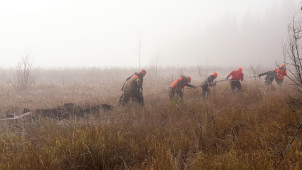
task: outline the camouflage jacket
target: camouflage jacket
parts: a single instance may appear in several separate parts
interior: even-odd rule
[[[201,86],[203,87],[208,86],[213,86],[217,85],[213,82],[216,77],[214,75],[210,75],[207,79],[205,79]]]
[[[265,80],[269,80],[273,81],[277,76],[277,75],[276,71],[267,71],[269,72],[262,73],[258,75],[260,77],[266,75]]]
[[[143,80],[143,76],[141,74],[137,73],[135,73],[135,74],[126,79],[126,81],[123,86],[122,89],[122,91],[126,94],[130,94],[141,93],[142,91]]]

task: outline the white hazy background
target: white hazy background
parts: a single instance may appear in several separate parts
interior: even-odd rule
[[[287,25],[291,16],[298,12],[300,8],[300,0],[184,0],[79,0],[54,0],[50,1],[42,0],[2,0],[0,4],[0,67],[14,67],[20,60],[22,54],[30,51],[34,66],[47,68],[56,67],[134,67],[138,66],[139,39],[141,47],[141,62],[143,67],[154,63],[160,66],[194,66],[198,65],[233,66],[263,65],[268,66],[274,65],[276,60],[283,61],[282,48],[282,43],[286,42],[287,32]]]

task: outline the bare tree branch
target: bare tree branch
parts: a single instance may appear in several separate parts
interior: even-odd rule
[[[295,140],[296,139],[299,132],[302,127],[302,122],[296,129],[296,131],[289,143],[288,143],[286,147],[283,148],[283,153],[281,155],[280,159],[275,163],[275,167],[277,167],[281,162],[283,160],[292,144]]]
[[[285,58],[289,58],[291,61],[287,66],[287,70],[290,72],[293,77],[289,76],[288,77],[295,85],[298,89],[301,98],[302,80],[302,59],[300,55],[301,46],[299,42],[302,36],[302,17],[300,16],[297,17],[295,14],[291,20],[288,25],[288,37],[287,44],[283,44],[283,54]],[[299,126],[296,126],[292,124],[289,124],[282,128],[277,128],[281,130],[287,126],[294,127],[296,130],[288,144],[282,149],[282,152],[280,157],[278,161],[275,162],[275,168],[279,165],[286,155],[295,139],[296,139],[299,132],[302,127],[302,121]],[[302,104],[299,100],[299,99],[294,100],[300,105],[302,105]],[[289,105],[289,106],[291,110],[290,103]]]
[[[31,75],[32,67],[32,59],[29,52],[25,53],[24,54],[21,59],[21,60],[18,64],[16,70],[16,81],[14,84],[18,91],[19,89],[21,92],[29,88],[32,84],[32,79]]]

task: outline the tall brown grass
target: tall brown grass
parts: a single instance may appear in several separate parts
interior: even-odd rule
[[[296,104],[294,113],[288,105],[297,95],[296,90],[285,82],[282,87],[266,88],[260,80],[248,80],[243,83],[243,91],[239,93],[230,93],[228,82],[219,83],[207,100],[201,99],[201,89],[185,89],[184,105],[177,105],[168,101],[168,93],[156,95],[149,95],[160,90],[166,90],[173,77],[177,76],[175,72],[162,69],[155,72],[149,70],[144,82],[144,90],[146,107],[142,108],[131,103],[123,107],[117,106],[110,112],[100,112],[99,114],[65,120],[58,120],[39,117],[32,120],[0,121],[0,169],[274,169],[276,163],[280,158],[283,149],[291,138],[294,128],[284,126],[290,123],[297,126],[302,120],[300,106]],[[39,70],[34,72],[35,84],[32,88],[21,94],[15,91],[6,81],[2,80],[0,92],[1,98],[0,108],[4,118],[6,110],[21,110],[25,108],[34,109],[55,107],[67,102],[73,102],[81,105],[103,103],[115,105],[119,98],[121,86],[126,77],[135,70],[129,69],[123,69],[100,70],[96,69],[70,70]],[[301,133],[277,168],[282,169],[300,169],[302,165],[302,146]],[[195,85],[201,82],[199,75],[192,69],[187,69],[186,73],[192,76]],[[9,72],[4,72],[5,77],[9,78]],[[221,77],[227,74],[220,73]]]

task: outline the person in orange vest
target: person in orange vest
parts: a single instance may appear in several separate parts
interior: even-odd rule
[[[175,96],[176,93],[181,99],[181,102],[183,102],[183,94],[182,90],[185,86],[196,89],[196,86],[189,84],[191,82],[191,78],[190,76],[186,77],[184,76],[179,77],[178,79],[171,83],[170,88],[169,96],[171,101],[172,101]]]
[[[235,70],[233,71],[228,75],[226,79],[228,80],[229,77],[232,76],[230,82],[231,90],[234,91],[236,87],[240,92],[242,89],[240,81],[243,81],[243,77],[242,68],[240,67],[239,66],[238,70]]]
[[[277,68],[276,70],[277,74],[276,79],[275,79],[278,85],[282,85],[284,77],[285,76],[287,76],[287,72],[286,69],[285,64],[282,64],[281,67]]]
[[[123,105],[127,104],[130,99],[138,103],[142,106],[144,106],[144,100],[142,92],[143,92],[143,87],[142,89],[143,82],[143,78],[146,74],[146,70],[144,69],[143,69],[138,73],[136,73],[127,78],[121,89],[123,92],[122,96],[120,98],[119,102],[122,106]]]
[[[215,72],[207,78],[202,84],[201,86],[202,88],[202,97],[204,97],[204,98],[208,96],[210,92],[209,86],[210,87],[214,86],[217,84],[213,82],[217,77],[219,75]]]

